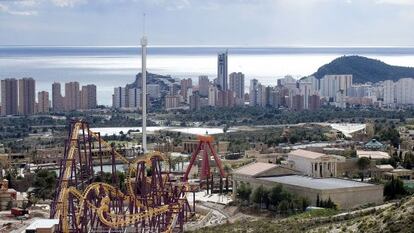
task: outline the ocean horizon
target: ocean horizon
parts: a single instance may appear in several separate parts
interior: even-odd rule
[[[245,85],[247,91],[250,79],[256,78],[264,85],[276,85],[277,79],[289,75],[298,78],[310,75],[320,67],[338,57],[346,55],[358,55],[380,60],[389,64],[394,65],[414,67],[414,47],[284,47],[214,46],[149,46],[147,60],[148,72],[171,76],[178,79],[185,78],[192,78],[196,86],[198,75],[208,75],[211,81],[216,77],[217,69],[217,53],[228,50],[229,73],[234,72],[243,72],[246,76]],[[92,84],[97,85],[98,104],[111,105],[113,88],[119,86],[123,86],[134,81],[136,74],[141,70],[140,55],[140,48],[136,46],[0,46],[0,79],[10,78],[33,77],[36,81],[36,91],[51,91],[52,82],[61,82],[78,81],[81,85]]]

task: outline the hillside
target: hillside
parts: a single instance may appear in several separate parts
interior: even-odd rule
[[[360,56],[342,56],[323,66],[319,68],[317,72],[312,75],[320,79],[327,74],[353,74],[353,83],[377,82],[387,80],[393,80],[395,81],[401,79],[401,78],[414,77],[414,68],[408,67],[395,66],[389,65],[381,61]]]
[[[169,85],[172,83],[174,83],[174,79],[170,76],[161,75],[147,72],[147,84],[159,84],[160,86],[161,91],[168,91],[169,89]],[[141,88],[142,84],[142,74],[140,73],[138,73],[134,82],[125,86],[129,89],[132,88]]]
[[[199,233],[214,233],[218,232],[227,233],[251,232],[268,233],[272,232],[279,233],[293,232],[294,233],[307,232],[311,233],[324,232],[336,233],[345,232],[364,232],[368,233],[385,232],[400,232],[404,233],[413,232],[414,220],[414,197],[409,197],[399,203],[393,204],[387,204],[381,207],[369,208],[353,212],[349,214],[342,214],[324,217],[312,217],[306,216],[307,212],[299,215],[277,220],[269,218],[264,218],[260,220],[253,220],[245,219],[235,223],[203,228],[195,232]]]

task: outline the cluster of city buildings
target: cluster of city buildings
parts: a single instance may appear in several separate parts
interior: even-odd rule
[[[326,75],[320,79],[311,76],[299,81],[300,82],[309,82],[313,88],[318,91],[324,102],[343,108],[350,106],[365,106],[386,107],[393,108],[414,105],[414,93],[411,91],[414,86],[414,78],[402,78],[397,81],[387,80],[375,83],[353,84],[353,76],[348,74],[349,75]]]
[[[73,82],[65,83],[65,94],[63,97],[61,90],[61,84],[57,82],[52,84],[52,107],[53,111],[57,112],[66,111],[71,111],[80,109],[83,110],[93,109],[97,107],[97,96],[96,85],[92,84],[85,85],[80,88],[79,82]]]
[[[1,115],[29,115],[34,114],[38,112],[44,112],[49,105],[49,97],[47,92],[42,91],[38,93],[38,102],[36,102],[35,84],[35,80],[31,78],[23,78],[18,80],[16,79],[9,79],[1,80]]]
[[[80,89],[78,82],[65,83],[65,96],[62,95],[60,83],[53,83],[52,88],[52,94],[51,99],[48,91],[41,91],[37,93],[37,101],[36,98],[36,81],[32,78],[23,78],[18,80],[13,78],[1,80],[1,116],[14,115],[30,115],[38,113],[48,113],[51,109],[55,112],[69,111],[81,109],[91,109],[96,108],[97,104],[96,91],[96,85],[88,85],[84,86]]]
[[[269,86],[263,85],[256,79],[251,79],[248,92],[245,91],[245,74],[238,72],[233,72],[228,75],[228,52],[218,54],[217,74],[217,78],[211,81],[204,75],[198,77],[198,86],[192,84],[192,79],[182,79],[179,86],[176,84],[171,85],[169,94],[165,96],[165,107],[167,110],[180,108],[184,105],[188,105],[192,111],[205,106],[230,107],[248,105],[252,106],[271,107],[285,107],[297,111],[308,109],[313,110],[317,109],[321,106],[320,96],[317,88],[307,81],[299,81],[290,76],[286,76],[285,78],[278,80],[277,86]]]

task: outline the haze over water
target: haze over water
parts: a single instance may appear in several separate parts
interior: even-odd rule
[[[123,86],[134,81],[136,73],[140,72],[140,49],[136,47],[60,47],[2,46],[0,50],[0,79],[10,78],[33,77],[36,81],[36,87],[37,91],[45,90],[51,92],[51,84],[55,81],[59,82],[78,81],[81,85],[90,84],[96,84],[98,93],[98,104],[111,105],[113,88],[117,86]],[[257,78],[262,84],[271,85],[276,85],[276,80],[286,75],[291,75],[298,78],[312,74],[321,66],[340,56],[347,55],[359,55],[381,60],[392,65],[409,66],[414,67],[414,48],[385,47],[381,48],[365,48],[361,47],[351,48],[339,48],[333,47],[319,48],[315,47],[303,48],[296,47],[274,48],[228,47],[229,57],[229,72],[243,72],[246,76],[245,85],[247,91],[250,79]],[[223,47],[150,47],[148,51],[148,72],[169,75],[175,78],[185,78],[189,77],[194,79],[193,85],[197,85],[197,76],[202,75],[208,75],[211,81],[216,77],[217,67],[217,53],[227,50]]]

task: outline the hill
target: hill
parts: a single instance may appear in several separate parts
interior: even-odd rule
[[[246,219],[229,224],[221,225],[213,227],[205,227],[194,232],[199,233],[214,233],[218,232],[229,233],[250,232],[271,233],[284,233],[289,232],[296,233],[309,232],[307,233],[328,232],[332,233],[347,232],[364,232],[368,233],[387,232],[400,232],[404,233],[413,232],[414,220],[414,197],[412,196],[394,204],[387,204],[377,207],[372,207],[355,211],[350,213],[340,214],[328,216],[319,213],[319,217],[315,217],[315,215],[308,212],[282,219],[277,220],[270,218],[264,218],[257,220],[252,220]]]
[[[175,82],[173,78],[170,76],[161,75],[147,72],[147,84],[156,84],[160,85],[160,88],[161,92],[168,92],[169,88],[170,85]],[[128,89],[133,88],[142,88],[142,73],[137,73],[136,77],[134,82],[126,85],[127,90]]]
[[[313,75],[319,79],[328,74],[353,74],[353,83],[377,82],[387,80],[392,80],[396,81],[402,78],[414,77],[414,68],[409,67],[393,66],[385,63],[381,61],[360,56],[342,56],[323,66],[318,69]]]

